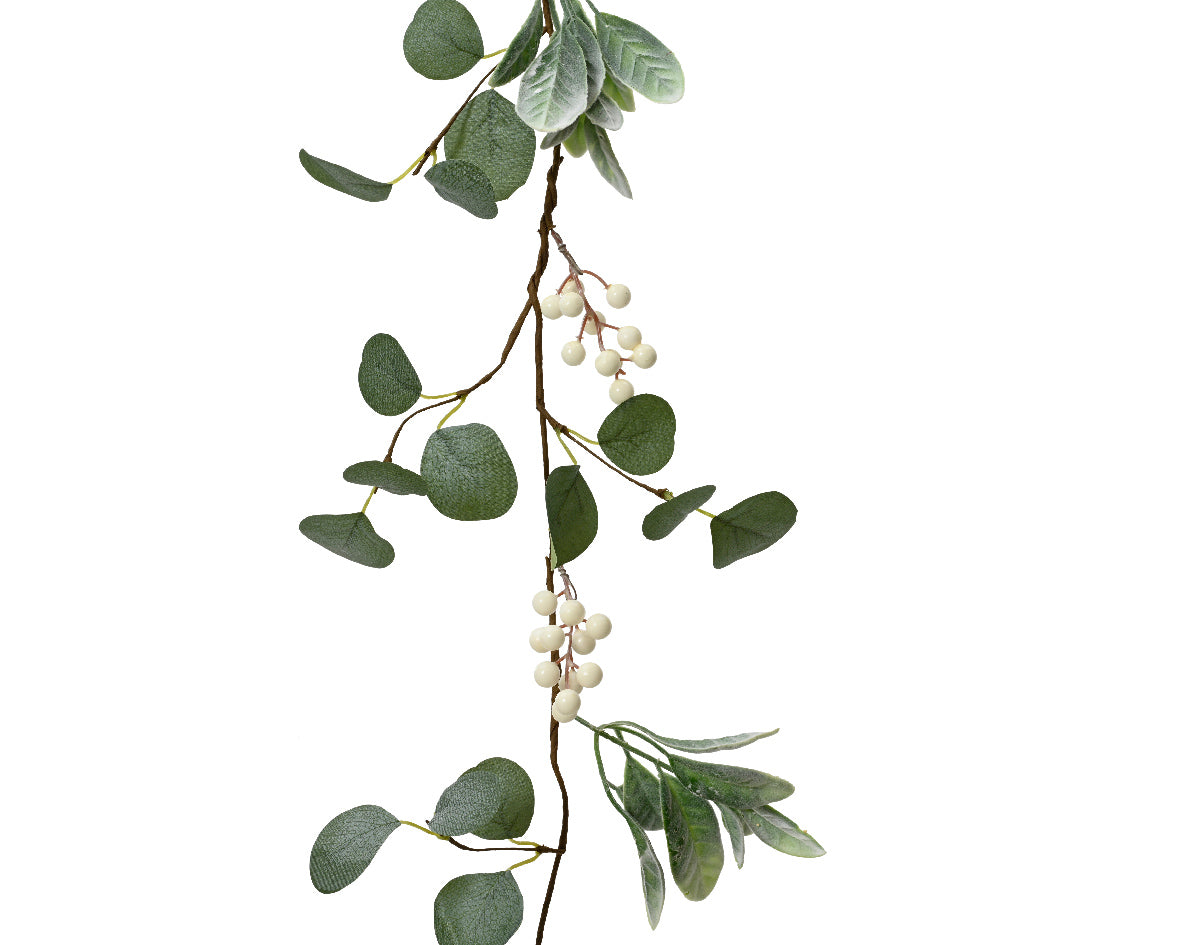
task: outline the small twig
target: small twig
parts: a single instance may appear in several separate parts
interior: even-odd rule
[[[436,137],[427,147],[417,165],[412,172],[412,176],[418,175],[430,155],[434,153],[445,136],[464,109],[487,79],[497,67],[493,66],[480,80],[455,113]]]
[[[450,837],[444,837],[448,842],[457,847],[468,852],[520,852],[519,847],[487,848],[474,848],[461,843]],[[558,853],[557,849],[548,846],[537,844],[530,844],[534,849],[540,853]]]
[[[650,486],[634,478],[613,464],[576,438],[571,436],[569,441],[582,449],[625,479],[643,489],[662,498],[667,490]],[[543,418],[549,422],[558,433],[570,434],[569,428],[559,422],[543,408],[540,408],[543,414]]]

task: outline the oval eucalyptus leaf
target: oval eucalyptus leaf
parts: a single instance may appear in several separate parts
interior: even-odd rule
[[[552,562],[554,567],[567,564],[585,551],[595,539],[598,527],[598,511],[594,497],[578,466],[561,466],[552,471],[545,484],[545,496],[549,528],[555,557]]]
[[[452,519],[467,521],[494,519],[506,513],[514,502],[517,492],[517,479],[512,462],[499,437],[489,426],[478,423],[440,429],[432,433],[425,446],[420,469],[431,503],[443,514]]]
[[[614,152],[607,132],[593,124],[585,124],[586,143],[592,160],[600,175],[624,197],[631,199],[633,195],[628,181]]]
[[[577,38],[582,49],[587,71],[587,96],[584,108],[590,106],[600,95],[605,79],[605,66],[601,50],[596,36],[577,0],[561,0],[567,17],[567,26]]]
[[[487,840],[502,840],[521,837],[530,827],[535,808],[535,796],[532,782],[527,772],[518,764],[507,758],[495,757],[484,760],[470,771],[493,776],[496,780],[497,807],[490,819],[471,831],[477,837]]]
[[[319,834],[311,851],[309,868],[312,881],[317,890],[326,894],[337,892],[355,881],[370,863],[386,839],[400,824],[399,819],[382,808],[374,805],[363,805],[347,811],[332,819]]]
[[[490,773],[468,770],[442,792],[436,804],[435,811],[428,823],[432,831],[447,836],[461,836],[488,822],[493,816],[499,804],[497,778]]]
[[[734,810],[720,803],[717,806],[721,815],[722,823],[730,838],[735,861],[738,869],[742,869],[744,864],[746,828],[742,820]]]
[[[655,473],[664,467],[672,457],[675,444],[675,415],[669,403],[658,396],[650,394],[638,394],[625,401],[611,411],[600,426],[597,437],[598,442],[610,460],[626,471],[635,475],[645,475]]]
[[[504,945],[518,930],[523,920],[523,897],[517,882],[509,870],[495,873],[466,874],[453,879],[442,888],[436,897],[434,905],[434,930],[439,945]]]
[[[643,520],[642,529],[644,536],[650,540],[661,540],[673,532],[690,514],[698,509],[710,499],[717,488],[712,485],[706,485],[689,491],[673,498],[656,507]]]
[[[782,814],[770,807],[761,807],[754,810],[743,811],[742,816],[760,840],[778,851],[800,857],[818,857],[824,855],[826,851],[811,836]]]
[[[376,533],[370,521],[365,514],[359,512],[345,515],[315,515],[304,518],[299,525],[300,532],[308,538],[334,553],[354,562],[373,568],[385,568],[393,562],[395,555],[393,547]]]
[[[631,729],[644,735],[663,746],[684,752],[697,754],[736,749],[746,746],[754,742],[777,734],[779,729],[762,732],[755,732],[709,739],[689,740],[669,738],[655,733],[643,726],[629,721],[619,721],[603,727]]]
[[[500,62],[488,80],[489,87],[495,88],[504,85],[521,75],[536,56],[544,30],[544,25],[541,0],[536,1],[527,19],[508,46]]]
[[[717,818],[708,802],[689,791],[676,780],[661,772],[662,815],[666,834],[671,868],[675,882],[687,899],[697,901],[705,899],[715,887],[723,865],[724,855]]]
[[[422,391],[422,385],[416,371],[398,341],[388,334],[380,333],[371,337],[364,346],[360,365],[358,369],[358,384],[364,400],[376,412],[384,416],[396,416],[410,409],[418,400]]]
[[[568,20],[553,34],[548,45],[527,68],[521,79],[516,111],[528,126],[544,132],[561,130],[575,120],[587,107],[588,78],[586,61],[577,36],[568,26]]]
[[[591,7],[595,10],[597,32],[605,63],[614,76],[652,101],[660,103],[672,103],[680,100],[684,93],[684,73],[674,54],[656,37],[638,24],[614,15],[599,12],[592,3]]]
[[[575,131],[577,127],[577,122],[575,122],[565,128],[555,132],[551,132],[542,137],[539,149],[543,150],[550,149],[565,142]]]
[[[429,79],[440,80],[455,78],[469,71],[484,55],[482,36],[474,18],[464,5],[456,0],[427,0],[418,7],[404,35],[403,49],[406,60],[415,71]]]
[[[625,112],[635,112],[636,108],[634,95],[631,89],[615,80],[608,70],[604,83],[603,92],[608,96]]]
[[[375,487],[396,495],[426,495],[425,483],[420,475],[391,462],[373,461],[364,461],[352,465],[344,471],[343,477],[347,482]]]
[[[358,174],[342,166],[312,156],[306,150],[300,149],[299,156],[301,164],[310,176],[319,182],[335,190],[369,202],[378,202],[386,200],[390,195],[392,184],[375,181]]]
[[[719,569],[766,549],[783,537],[796,522],[797,508],[789,498],[775,490],[753,496],[744,500],[711,520],[711,532],[713,548],[713,567]]]
[[[573,158],[578,158],[586,154],[588,149],[586,131],[589,125],[584,116],[580,116],[578,121],[574,123],[574,132],[563,142],[567,151]]]
[[[734,808],[747,809],[763,806],[786,798],[794,792],[794,786],[785,780],[761,771],[734,766],[711,763],[672,755],[669,759],[670,766],[678,779],[695,794]]]
[[[600,95],[586,112],[587,119],[592,123],[606,130],[617,130],[622,127],[624,121],[623,114],[618,105],[606,95]]]
[[[633,756],[628,755],[625,762],[624,777],[621,793],[621,798],[626,810],[645,831],[658,830],[662,828],[660,784],[657,778]]]
[[[424,176],[441,198],[458,206],[480,219],[492,219],[498,215],[494,186],[482,169],[471,163],[458,160],[445,160],[430,168]]]
[[[462,110],[444,138],[446,159],[463,161],[478,167],[491,182],[495,201],[507,198],[527,181],[534,162],[536,138],[534,131],[519,118],[512,103],[495,90],[487,90],[477,96]]]

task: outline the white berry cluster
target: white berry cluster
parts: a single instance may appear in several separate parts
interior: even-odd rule
[[[577,337],[563,345],[561,356],[566,365],[577,366],[584,361],[587,353],[582,338],[584,331],[597,336],[599,352],[594,361],[595,368],[600,375],[614,378],[608,392],[613,403],[621,404],[635,394],[634,385],[624,377],[623,362],[629,362],[642,369],[650,368],[656,363],[657,355],[654,347],[643,342],[640,330],[633,326],[618,327],[610,325],[588,304],[582,279],[572,274],[563,284],[558,294],[549,296],[541,301],[542,312],[547,318],[555,319],[562,316],[581,317],[581,326]],[[615,283],[606,286],[606,302],[615,309],[625,308],[631,301],[631,291],[626,285]],[[603,328],[615,329],[618,347],[629,353],[624,355],[618,350],[605,347],[602,335]]]
[[[559,608],[558,595],[543,589],[533,596],[532,606],[536,613],[547,616],[558,613],[560,624],[536,628],[530,635],[530,645],[538,653],[558,652],[568,642],[565,655],[555,660],[541,662],[535,668],[534,679],[540,686],[551,688],[556,685],[560,690],[553,702],[551,713],[554,719],[561,723],[573,721],[581,707],[581,691],[585,688],[594,688],[602,681],[603,673],[598,664],[592,662],[574,663],[574,653],[584,656],[591,653],[599,640],[606,638],[612,631],[611,619],[600,613],[587,617],[584,605],[576,600],[563,600]]]

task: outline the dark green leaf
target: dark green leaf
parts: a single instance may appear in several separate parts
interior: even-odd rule
[[[578,466],[562,466],[553,470],[546,481],[545,496],[549,529],[556,557],[552,563],[554,567],[567,564],[585,551],[595,539],[598,527],[598,512],[596,502]]]
[[[587,98],[583,108],[587,107],[599,97],[605,78],[605,66],[601,50],[596,36],[577,0],[561,0],[567,17],[566,26],[577,38],[582,49],[587,68],[588,84]]]
[[[493,774],[469,769],[443,791],[436,805],[435,811],[428,822],[431,830],[445,836],[459,836],[473,832],[475,828],[483,826],[491,820],[499,804],[497,779]]]
[[[574,131],[564,142],[567,151],[572,157],[577,158],[586,154],[588,149],[586,133],[589,124],[583,115],[574,123]]]
[[[712,497],[716,486],[706,485],[675,497],[659,505],[648,514],[643,521],[642,530],[645,537],[651,540],[663,539],[673,532],[691,513],[699,508]]]
[[[422,458],[421,473],[426,483],[428,498],[441,513],[452,519],[467,521],[494,519],[506,513],[514,502],[517,492],[517,480],[512,462],[496,432],[484,424],[472,423],[434,431],[427,441]]]
[[[471,14],[464,5],[456,0],[426,0],[417,10],[404,35],[403,50],[408,64],[420,74],[430,79],[441,80],[455,78],[469,71],[484,56],[484,46],[479,28]]]
[[[791,500],[779,492],[773,491],[759,494],[744,500],[711,520],[711,531],[713,546],[713,567],[719,569],[766,549],[783,537],[795,523],[798,510]]]
[[[498,799],[497,807],[493,815],[487,822],[472,830],[473,835],[486,840],[501,840],[521,837],[529,828],[535,808],[534,788],[527,772],[518,764],[507,758],[495,757],[484,760],[471,771],[492,775],[497,781],[496,795]]]
[[[446,157],[451,161],[458,160],[473,164],[485,173],[493,187],[495,201],[506,199],[528,179],[535,157],[536,135],[519,117],[510,101],[494,90],[486,90],[471,101],[461,112],[444,139]]]
[[[622,112],[612,99],[604,95],[600,95],[588,110],[586,116],[590,122],[606,130],[617,130],[622,127],[624,121]]]
[[[668,402],[658,396],[650,394],[638,394],[618,405],[604,420],[598,431],[597,440],[609,459],[624,470],[636,475],[652,474],[663,468],[673,456],[676,424],[674,412]]]
[[[319,182],[333,189],[369,202],[378,202],[386,200],[390,195],[392,184],[375,181],[360,175],[346,168],[312,156],[305,150],[301,149],[299,153],[300,162],[309,175]]]
[[[723,824],[730,838],[737,868],[741,869],[744,864],[746,828],[742,820],[734,810],[722,804],[717,804]]]
[[[684,77],[682,69],[674,54],[656,37],[638,24],[616,16],[599,12],[592,2],[591,7],[595,10],[597,32],[605,63],[615,77],[653,101],[661,103],[672,103],[682,99],[684,92]]]
[[[424,176],[442,199],[457,205],[478,218],[489,219],[496,217],[498,212],[493,184],[483,170],[471,163],[458,160],[445,160],[429,169]]]
[[[573,122],[587,107],[588,78],[586,61],[577,36],[567,22],[557,29],[547,46],[528,67],[521,79],[517,107],[518,114],[530,127],[543,132],[558,131]]]
[[[489,87],[495,88],[504,85],[521,75],[536,56],[544,30],[541,0],[536,0],[528,18],[510,43],[497,67],[488,80]]]
[[[771,807],[761,807],[754,810],[748,810],[741,812],[743,817],[760,840],[778,851],[801,857],[818,857],[824,855],[826,851],[805,831],[801,830],[796,824]]]
[[[634,95],[631,89],[621,83],[616,82],[609,69],[604,82],[603,91],[625,112],[634,112],[636,109]]]
[[[676,780],[661,772],[662,815],[667,839],[671,870],[678,886],[688,900],[697,901],[705,899],[715,886],[723,865],[724,855],[717,818],[708,802],[689,791]]]
[[[388,334],[380,333],[371,337],[365,344],[358,372],[358,382],[363,398],[372,409],[383,416],[395,416],[409,410],[418,400],[422,391],[422,385],[416,371],[398,341]]]
[[[468,874],[455,878],[445,885],[436,897],[434,905],[434,930],[439,945],[504,945],[515,933],[523,922],[523,897],[517,882],[509,870],[495,873]]]
[[[669,763],[676,776],[685,786],[698,795],[731,807],[741,809],[755,808],[784,799],[794,793],[794,787],[785,780],[761,771],[734,766],[717,764],[671,755]]]
[[[372,568],[384,568],[393,562],[395,555],[393,547],[376,533],[366,515],[358,512],[344,515],[315,515],[307,517],[300,522],[299,529],[305,536],[336,554],[355,562]]]
[[[400,824],[398,818],[376,805],[363,805],[345,812],[332,819],[321,831],[312,848],[310,859],[310,875],[316,889],[325,894],[337,892],[356,880],[370,863],[386,839]]]
[[[715,752],[721,750],[731,750],[741,748],[761,739],[776,735],[780,729],[762,732],[755,732],[709,739],[691,740],[676,739],[658,735],[640,724],[627,721],[619,721],[603,727],[610,728],[621,727],[637,731],[663,746],[677,750],[695,754]]]
[[[613,150],[608,134],[605,130],[593,124],[584,125],[587,145],[592,161],[602,177],[627,199],[632,199],[632,192],[628,181]]]
[[[621,794],[625,809],[644,830],[658,830],[662,828],[660,784],[657,778],[632,756],[628,755],[625,762],[624,777]]]
[[[555,132],[550,132],[543,137],[538,148],[543,150],[550,149],[566,141],[575,131],[577,127],[577,122],[575,122],[565,128]]]
[[[420,475],[391,462],[371,461],[365,461],[351,465],[343,473],[344,479],[351,483],[375,487],[396,495],[426,495],[426,486]]]

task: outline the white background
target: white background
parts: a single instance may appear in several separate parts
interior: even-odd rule
[[[571,570],[589,607],[611,614],[617,630],[595,653],[607,680],[583,702],[589,719],[631,718],[684,738],[782,725],[782,733],[726,760],[776,771],[798,786],[782,807],[830,850],[811,862],[753,847],[741,875],[729,864],[709,901],[688,904],[671,885],[661,929],[646,931],[631,838],[601,795],[585,730],[563,729],[562,759],[573,796],[572,833],[553,908],[553,941],[703,942],[753,932],[787,942],[1177,942],[1177,333],[1181,198],[1176,5],[1166,3],[940,2],[704,5],[634,0],[606,8],[643,22],[677,51],[689,79],[683,104],[641,106],[614,140],[637,199],[621,200],[583,159],[563,165],[557,224],[582,264],[634,289],[628,316],[661,353],[636,386],[666,396],[678,410],[678,454],[653,483],[676,491],[716,482],[715,512],[759,490],[782,489],[800,505],[799,525],[773,550],[715,573],[704,518],[653,545],[638,530],[652,498],[598,467],[587,470],[602,511],[599,541]],[[455,419],[493,423],[510,446],[523,486],[510,517],[478,525],[445,521],[422,500],[379,495],[370,516],[399,552],[388,571],[364,570],[315,548],[294,527],[305,514],[359,509],[365,491],[339,479],[345,465],[382,455],[394,425],[366,409],[353,385],[363,340],[381,330],[403,341],[431,393],[468,385],[495,363],[534,261],[544,162],[493,223],[473,219],[410,179],[383,205],[357,202],[312,183],[295,160],[299,147],[387,180],[419,153],[475,82],[421,80],[400,56],[411,3],[28,4],[6,15],[3,43],[4,423],[4,935],[10,942],[430,942],[433,894],[454,874],[505,867],[509,854],[470,855],[402,829],[355,887],[325,898],[307,883],[306,854],[319,828],[341,809],[372,802],[421,823],[443,786],[484,756],[510,755],[532,772],[540,799],[530,838],[556,840],[556,793],[546,765],[546,696],[531,682],[530,598],[543,576],[544,530],[528,335],[500,376]],[[552,361],[553,412],[591,434],[609,407],[604,378]],[[529,4],[472,0],[489,49],[506,44]],[[521,869],[530,940],[548,869]],[[395,459],[414,468],[431,414],[409,427]],[[569,332],[567,322],[545,328],[550,358]]]

